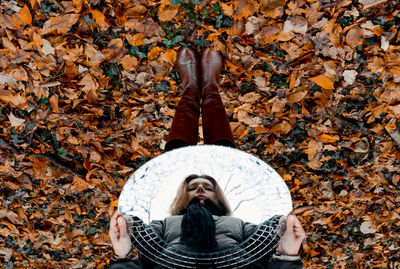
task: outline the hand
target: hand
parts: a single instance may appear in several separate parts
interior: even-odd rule
[[[114,252],[116,255],[122,257],[127,255],[131,249],[132,245],[129,234],[127,232],[126,222],[125,218],[121,215],[119,216],[117,211],[116,211],[111,218],[109,234],[112,244]]]
[[[298,255],[303,239],[307,236],[298,218],[294,214],[289,214],[283,227],[282,228],[283,235],[278,245],[278,252],[283,255],[295,256]]]

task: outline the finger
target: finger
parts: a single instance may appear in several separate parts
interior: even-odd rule
[[[117,222],[118,212],[117,209],[111,217],[110,222],[110,226],[113,225],[115,225]]]
[[[289,233],[293,232],[295,220],[296,219],[294,215],[289,215],[286,220],[286,232],[290,232]]]
[[[129,236],[127,232],[126,223],[126,222],[125,218],[123,216],[119,216],[121,217],[118,217],[118,223],[120,234],[120,238],[130,237]]]

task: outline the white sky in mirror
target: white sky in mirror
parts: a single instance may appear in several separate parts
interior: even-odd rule
[[[224,192],[234,212],[234,216],[253,223],[259,223],[275,215],[287,215],[292,209],[292,203],[289,191],[283,179],[267,164],[254,156],[239,150],[225,147],[209,145],[205,146],[198,146],[186,147],[162,154],[146,163],[135,172],[127,182],[120,196],[119,203],[119,211],[124,214],[135,215],[147,223],[156,219],[163,219],[169,215],[169,207],[176,194],[180,183],[190,174],[205,174],[213,177],[217,180]]]

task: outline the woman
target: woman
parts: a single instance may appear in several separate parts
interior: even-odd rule
[[[153,221],[151,225],[154,231],[171,246],[178,249],[204,253],[228,249],[239,244],[251,236],[257,225],[242,222],[239,218],[230,217],[231,211],[229,205],[221,189],[215,179],[206,175],[191,175],[183,181],[173,202],[170,209],[171,216],[161,221]],[[203,50],[199,61],[196,51],[189,48],[183,48],[178,52],[177,63],[181,77],[183,93],[175,114],[166,146],[166,151],[190,145],[196,145],[198,137],[198,123],[201,109],[203,123],[204,143],[235,147],[235,144],[226,113],[218,91],[218,82],[223,63],[222,55],[218,52],[207,49]],[[277,249],[277,254],[270,259],[267,258],[252,265],[253,268],[302,268],[298,253],[305,234],[300,222],[294,215],[289,215],[282,231],[282,237]],[[132,245],[126,227],[126,220],[116,212],[111,219],[109,232],[115,254],[110,268],[163,268],[141,257],[132,259],[131,255]]]

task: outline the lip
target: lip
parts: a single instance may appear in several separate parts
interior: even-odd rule
[[[196,197],[200,198],[198,199],[205,199],[207,197],[200,195]]]

